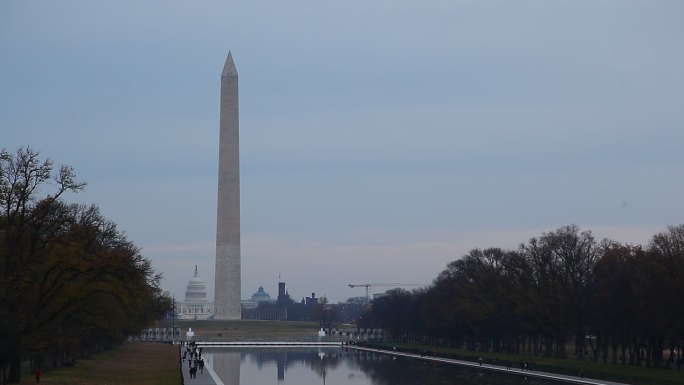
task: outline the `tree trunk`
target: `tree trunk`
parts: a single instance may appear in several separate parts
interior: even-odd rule
[[[667,363],[667,368],[671,368],[673,363],[675,362],[676,355],[675,346],[676,345],[672,344],[670,346],[670,352],[669,357]]]
[[[17,353],[16,355],[10,358],[8,376],[7,383],[17,383],[21,381],[21,356]]]
[[[558,336],[557,343],[558,343],[557,350],[557,357],[560,358],[566,358],[567,356],[565,346],[565,338],[562,334]]]
[[[553,356],[553,343],[551,339],[547,337],[546,339],[545,337],[544,343],[545,347],[544,348],[544,356],[550,357]]]

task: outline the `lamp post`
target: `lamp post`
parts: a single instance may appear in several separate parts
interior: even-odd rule
[[[172,298],[172,345],[175,345],[175,316],[176,312],[175,301],[175,293]]]

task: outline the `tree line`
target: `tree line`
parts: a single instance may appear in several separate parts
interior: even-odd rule
[[[472,250],[461,258],[450,263],[428,287],[412,291],[397,289],[374,301],[360,320],[365,327],[381,327],[390,332],[395,340],[461,347],[474,350],[574,358],[653,367],[681,367],[684,343],[684,225],[667,227],[667,231],[654,235],[647,246],[620,243],[608,240],[596,241],[590,231],[583,231],[575,225],[569,225],[531,239],[514,250],[494,248]]]
[[[77,180],[73,168],[67,166],[55,167],[51,159],[42,159],[39,153],[29,148],[20,148],[16,153],[0,150],[0,315],[0,384],[20,381],[22,364],[30,363],[34,368],[44,368],[73,363],[79,357],[108,348],[147,326],[171,307],[171,300],[159,287],[161,275],[154,272],[150,263],[113,223],[104,217],[97,206],[68,203],[62,198],[66,193],[82,191],[87,184]]]

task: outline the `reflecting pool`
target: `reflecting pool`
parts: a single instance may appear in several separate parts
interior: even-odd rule
[[[561,384],[549,381],[476,369],[455,365],[439,363],[333,347],[318,348],[304,347],[271,348],[257,347],[226,347],[224,348],[204,348],[203,356],[224,385],[266,385],[270,384],[287,385],[339,384],[354,385],[405,385],[426,384],[435,385],[458,384],[462,385],[527,384],[533,385],[550,384]]]

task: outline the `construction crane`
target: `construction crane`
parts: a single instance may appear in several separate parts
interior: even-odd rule
[[[351,288],[360,287],[365,287],[366,297],[366,302],[369,302],[370,298],[369,297],[369,288],[375,286],[390,286],[394,287],[415,286],[424,286],[423,284],[411,283],[365,283],[363,284],[349,284],[347,285]]]

